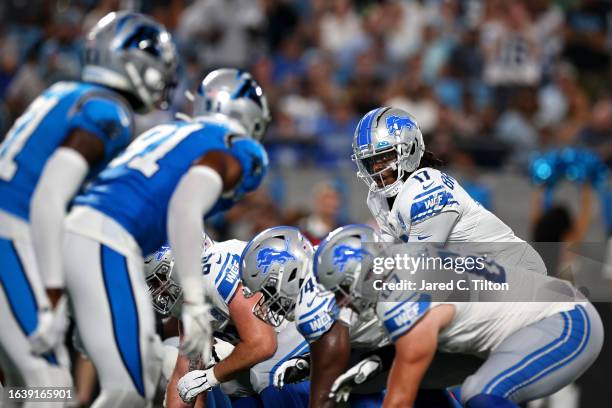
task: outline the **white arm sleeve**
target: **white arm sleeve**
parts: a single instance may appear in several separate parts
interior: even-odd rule
[[[194,166],[182,177],[170,200],[168,211],[168,221],[167,226],[169,242],[174,255],[177,277],[182,287],[185,301],[196,304],[203,303],[204,295],[201,273],[201,243],[203,232],[203,217],[215,204],[222,192],[223,184],[221,177],[216,171],[209,167],[203,166]]]
[[[447,211],[434,216],[416,224],[410,225],[409,241],[429,242],[440,243],[446,243],[449,236],[458,219],[459,215],[456,211]]]
[[[46,287],[53,288],[62,288],[64,284],[62,258],[63,224],[66,213],[67,205],[77,192],[86,177],[89,167],[87,162],[83,156],[73,149],[65,147],[59,147],[53,155],[47,161],[33,195],[30,212],[32,238],[39,269]]]

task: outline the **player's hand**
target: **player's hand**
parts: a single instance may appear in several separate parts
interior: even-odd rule
[[[62,295],[55,309],[46,309],[38,313],[38,324],[36,330],[29,336],[29,340],[32,352],[37,355],[43,355],[55,349],[62,344],[69,324],[67,305],[67,298]]]
[[[210,368],[206,370],[196,370],[189,372],[179,379],[177,386],[178,392],[182,400],[186,403],[191,403],[198,395],[211,389],[219,383],[214,375],[213,368]]]
[[[274,374],[273,385],[280,389],[286,384],[296,383],[304,380],[308,377],[310,369],[309,361],[303,357],[296,357],[286,361],[279,366]]]
[[[209,311],[209,306],[203,303],[195,304],[184,302],[182,309],[182,316],[181,316],[184,333],[184,337],[181,347],[181,351],[190,359],[194,359],[201,356],[202,360],[206,362],[210,360],[212,339],[211,317]]]
[[[337,402],[345,402],[347,401],[354,386],[361,384],[370,379],[380,372],[382,364],[380,357],[373,355],[363,360],[348,370],[336,379],[332,386],[329,398],[333,399]]]

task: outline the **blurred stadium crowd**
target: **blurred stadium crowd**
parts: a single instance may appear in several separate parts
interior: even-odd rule
[[[608,1],[586,0],[540,0],[522,1],[478,0],[140,0],[6,0],[0,6],[0,136],[23,110],[51,82],[78,77],[81,61],[82,36],[104,13],[121,8],[131,8],[148,13],[167,26],[176,37],[183,60],[171,111],[158,112],[139,118],[140,131],[172,117],[174,113],[191,111],[183,91],[193,89],[205,73],[218,66],[235,66],[250,70],[267,93],[273,112],[273,124],[265,140],[274,168],[313,166],[331,169],[350,168],[351,138],[359,117],[379,105],[395,105],[416,115],[429,149],[449,163],[475,168],[516,169],[526,174],[534,152],[569,146],[586,147],[612,166],[612,62],[612,4]],[[310,223],[311,230],[325,234],[331,225],[340,192],[331,187],[317,186],[314,193],[321,215],[283,214],[284,221]],[[257,220],[265,225],[279,221],[270,198],[262,194],[243,206],[247,212],[259,207]]]
[[[178,90],[192,88],[203,72],[219,66],[236,66],[251,70],[268,94],[274,111],[275,125],[268,138],[274,160],[281,163],[308,162],[330,166],[349,161],[351,135],[359,117],[378,105],[397,105],[414,113],[435,152],[452,162],[459,151],[480,165],[498,165],[523,158],[526,153],[542,147],[580,143],[599,150],[611,162],[612,103],[610,97],[612,34],[612,7],[608,1],[536,0],[532,1],[432,0],[411,1],[343,0],[219,0],[123,2],[118,0],[34,1],[10,0],[2,3],[0,90],[3,131],[38,93],[55,80],[77,78],[80,66],[81,37],[103,13],[127,5],[152,14],[174,32],[184,59]],[[181,91],[176,93],[174,110],[188,109]]]

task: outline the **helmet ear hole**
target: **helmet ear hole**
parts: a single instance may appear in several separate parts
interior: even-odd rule
[[[414,154],[416,150],[416,143],[414,142],[413,141],[410,153],[410,155]]]
[[[288,282],[290,282],[294,280],[296,278],[298,269],[297,270],[297,267],[292,270],[290,275],[288,279]]]

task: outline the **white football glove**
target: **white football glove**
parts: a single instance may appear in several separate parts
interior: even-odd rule
[[[336,379],[332,386],[329,398],[333,399],[337,402],[345,402],[347,401],[354,386],[361,384],[370,379],[380,372],[382,365],[380,357],[373,355],[361,361],[341,375]]]
[[[184,333],[183,341],[181,347],[181,351],[190,359],[195,359],[199,357],[205,362],[210,360],[212,340],[212,332],[210,310],[209,306],[203,303],[199,304],[195,304],[184,302],[182,308],[182,313],[181,317]]]
[[[301,357],[295,357],[286,361],[279,366],[274,374],[273,385],[280,389],[286,384],[296,383],[304,380],[308,377],[310,366],[308,359]]]
[[[206,370],[196,370],[189,372],[179,379],[177,386],[177,389],[182,400],[186,403],[191,403],[200,393],[207,392],[215,386],[219,384],[219,382],[214,375],[213,371],[214,367],[212,367]]]
[[[42,355],[51,351],[63,344],[66,332],[69,325],[68,312],[68,304],[66,296],[62,296],[54,310],[48,309],[43,310],[38,313],[38,324],[36,329],[29,337],[29,342],[33,353],[37,355]]]

